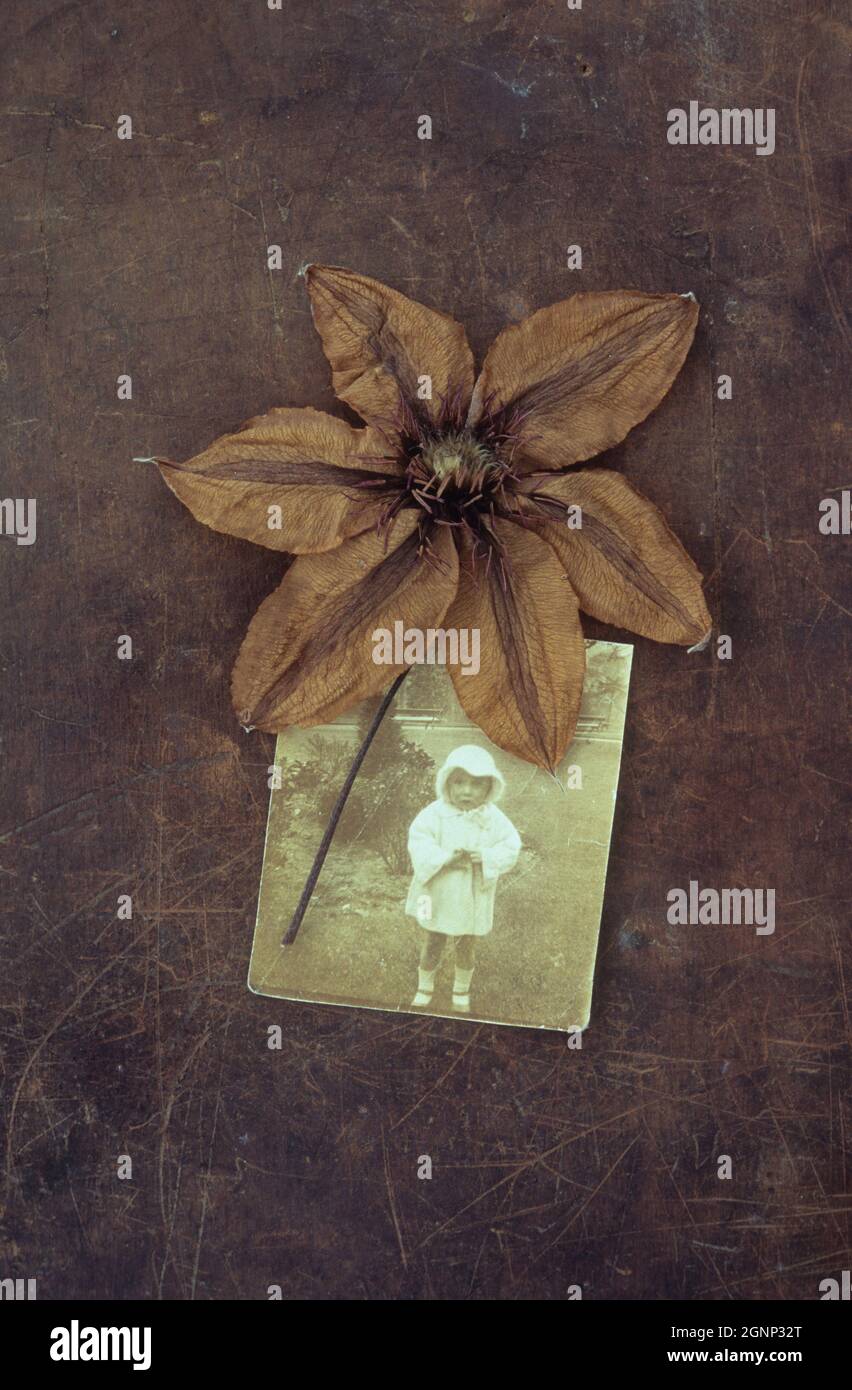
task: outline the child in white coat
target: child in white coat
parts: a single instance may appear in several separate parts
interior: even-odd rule
[[[424,1008],[432,1001],[436,974],[448,937],[455,937],[455,971],[453,989],[453,1009],[468,1014],[476,938],[492,932],[496,880],[515,866],[522,844],[514,825],[495,804],[504,791],[505,782],[488,750],[475,745],[462,745],[451,753],[436,777],[437,799],[418,814],[410,827],[408,845],[414,873],[404,911],[418,922],[420,941],[418,988],[411,1007]]]

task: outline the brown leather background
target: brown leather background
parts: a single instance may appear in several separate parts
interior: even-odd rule
[[[842,763],[849,538],[819,534],[819,501],[851,483],[843,451],[849,332],[843,313],[844,30],[838,4],[587,0],[577,13],[561,3],[341,3],[139,0],[15,0],[0,16],[2,496],[38,499],[37,544],[0,544],[3,690],[2,1252],[0,1275],[37,1276],[39,1297],[262,1299],[271,1283],[293,1298],[561,1298],[572,1283],[589,1299],[817,1299],[820,1280],[850,1266],[847,1185],[849,996]],[[696,344],[669,398],[605,463],[621,469],[662,508],[704,572],[717,629],[734,640],[730,662],[638,641],[592,1022],[579,1053],[557,1035],[282,1003],[250,996],[245,985],[262,849],[272,737],[243,734],[230,712],[227,676],[247,622],[282,570],[281,558],[199,527],[137,455],[185,456],[272,404],[337,408],[297,270],[312,259],[356,267],[462,319],[479,356],[503,324],[581,287],[695,291],[703,307]],[[666,111],[690,102],[776,109],[776,151],[667,145]],[[667,925],[665,894],[689,883],[776,889],[777,931]],[[733,376],[733,400],[715,399],[717,374]],[[282,245],[284,270],[266,270],[268,244]],[[566,270],[567,246],[582,245],[583,272]],[[116,376],[132,374],[132,401],[116,399]],[[115,918],[121,893],[133,894],[133,921]],[[119,635],[133,636],[134,660],[116,659]],[[416,139],[418,115],[432,115],[432,142]],[[119,115],[132,115],[133,140],[115,138]],[[133,1180],[116,1179],[118,1155],[132,1156]],[[267,1028],[282,1025],[283,1050],[267,1049]],[[718,1155],[732,1156],[733,1179],[717,1179]],[[422,1154],[433,1158],[432,1181],[415,1177]]]

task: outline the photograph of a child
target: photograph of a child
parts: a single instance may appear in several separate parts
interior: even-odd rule
[[[446,669],[436,666],[412,667],[390,706],[358,772],[294,943],[282,944],[342,785],[376,711],[374,700],[322,728],[288,730],[277,739],[264,860],[248,986],[256,993],[296,1000],[563,1030],[587,1026],[623,735],[632,646],[588,641],[585,691],[575,739],[554,777],[496,748],[464,715]]]
[[[521,847],[520,835],[497,805],[506,784],[489,751],[475,745],[461,745],[450,754],[436,776],[436,799],[417,815],[410,828],[408,846],[414,873],[404,911],[415,919],[421,932],[417,990],[411,1005],[423,1009],[432,1002],[437,971],[451,939],[454,947],[453,1010],[470,1013],[470,987],[474,969],[476,939],[488,935],[493,928],[495,892],[499,878],[516,866]]]

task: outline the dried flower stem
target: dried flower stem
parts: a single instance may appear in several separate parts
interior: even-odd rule
[[[337,798],[292,919],[281,943],[282,947],[291,945],[295,940],[321,872],[341,815],[355,780],[373,740],[386,713],[410,668],[406,668],[396,678],[385,694],[351,766]]]

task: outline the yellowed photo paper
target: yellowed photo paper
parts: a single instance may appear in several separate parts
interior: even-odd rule
[[[496,748],[463,714],[445,667],[413,666],[394,697],[358,773],[293,944],[282,945],[344,781],[380,702],[370,700],[326,726],[279,734],[270,780],[272,790],[249,985],[255,993],[289,999],[569,1031],[587,1027],[619,770],[632,651],[629,645],[587,641],[587,677],[576,737],[554,777]]]

